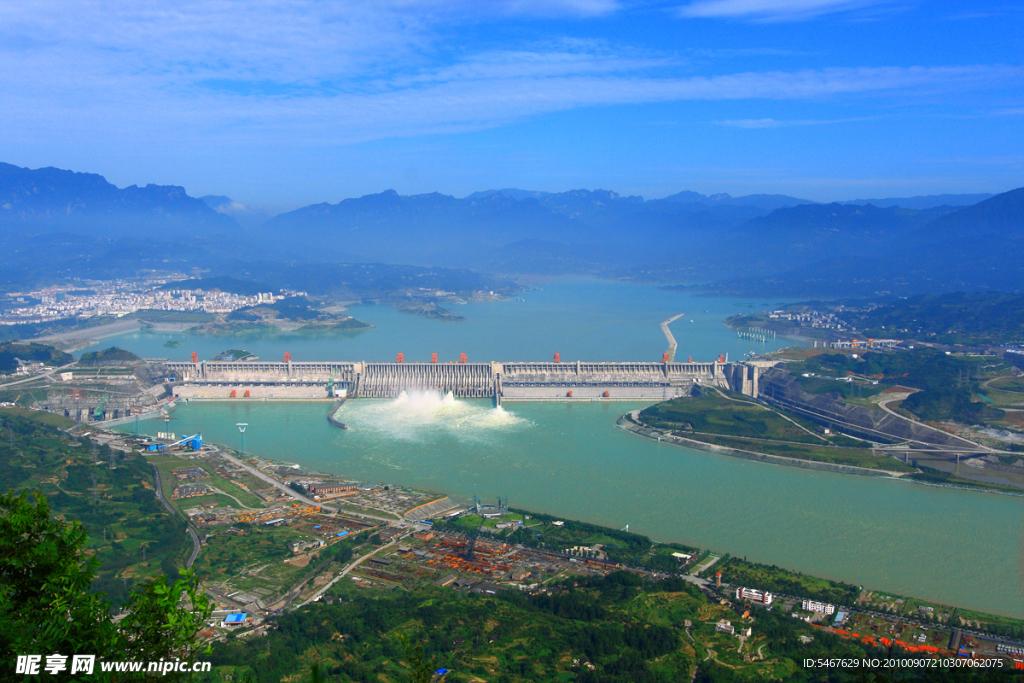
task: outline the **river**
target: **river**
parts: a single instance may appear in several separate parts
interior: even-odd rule
[[[106,338],[81,352],[116,346],[130,350],[143,357],[187,361],[195,351],[204,360],[230,348],[242,348],[266,360],[279,361],[287,350],[295,361],[393,361],[397,353],[404,353],[406,362],[429,361],[432,353],[438,353],[441,361],[455,360],[465,352],[471,361],[549,361],[557,351],[563,360],[660,361],[668,344],[658,325],[679,312],[686,315],[670,325],[679,345],[676,359],[712,360],[727,352],[733,360],[749,351],[762,352],[793,343],[780,340],[767,344],[739,339],[721,323],[727,316],[779,306],[779,302],[697,297],[688,293],[666,291],[648,286],[593,280],[556,280],[511,300],[447,305],[452,312],[467,318],[462,321],[443,322],[401,312],[387,306],[359,305],[349,308],[349,314],[375,327],[358,331],[323,333],[284,332],[222,336],[195,333],[138,331]],[[176,349],[163,346],[172,339],[180,344]]]
[[[664,541],[679,541],[901,595],[1024,618],[1024,585],[1021,559],[1023,498],[925,486],[893,480],[820,472],[749,461],[648,441],[615,428],[616,418],[640,403],[508,403],[498,412],[486,402],[413,395],[396,401],[355,400],[345,404],[338,415],[351,429],[340,431],[326,423],[327,403],[195,402],[178,407],[172,429],[180,434],[202,432],[206,440],[238,445],[236,422],[247,422],[246,445],[250,452],[363,480],[433,488],[462,500],[508,496],[511,505],[636,531]],[[211,339],[196,335],[165,335],[182,341],[176,357],[198,350],[204,357],[239,344],[265,358],[290,350],[297,360],[382,360],[401,350],[411,360],[426,360],[431,352],[469,353],[473,359],[528,360],[560,352],[563,360],[659,359],[666,343],[657,323],[684,310],[687,316],[671,325],[683,356],[699,359],[765,347],[738,339],[720,323],[727,314],[774,305],[766,302],[708,299],[632,285],[586,281],[557,281],[516,301],[456,307],[468,320],[454,324],[421,319],[380,307],[358,307],[352,313],[377,327],[332,339],[304,339],[291,335]],[[139,333],[104,341],[148,356],[157,355],[164,335]],[[164,428],[162,421],[142,422],[148,434]]]

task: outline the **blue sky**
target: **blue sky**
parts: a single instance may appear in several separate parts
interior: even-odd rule
[[[207,0],[170,3],[150,0],[26,0],[1,5],[0,43],[0,160],[24,166],[52,166],[100,173],[116,184],[183,184],[191,195],[226,194],[247,205],[276,211],[394,188],[404,194],[437,191],[458,196],[480,189],[510,187],[556,191],[585,187],[658,198],[684,189],[710,193],[782,193],[819,200],[957,192],[1003,191],[1024,185],[1024,4],[870,0],[474,0],[383,0],[332,2],[297,0]]]

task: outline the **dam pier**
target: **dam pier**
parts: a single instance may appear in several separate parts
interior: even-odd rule
[[[370,398],[397,398],[402,392],[433,391],[462,398],[492,398],[497,406],[504,401],[627,400],[664,400],[691,394],[695,385],[730,389],[752,397],[758,396],[759,367],[749,363],[730,363],[722,356],[711,362],[671,362],[667,356],[660,362],[561,362],[557,354],[554,362],[509,362],[467,363],[464,357],[457,363],[405,363],[403,356],[393,363],[359,362],[296,362],[232,361],[172,362],[164,364],[175,397],[194,399],[322,400]]]

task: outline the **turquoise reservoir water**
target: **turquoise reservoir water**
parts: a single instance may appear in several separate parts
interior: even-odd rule
[[[400,402],[359,400],[346,403],[339,417],[352,428],[343,432],[327,425],[325,403],[194,403],[177,408],[174,432],[202,432],[205,439],[238,445],[236,422],[247,421],[246,447],[255,453],[361,479],[433,488],[460,498],[508,496],[512,504],[644,533],[663,541],[675,540],[875,588],[986,611],[1024,617],[1022,498],[927,487],[902,482],[781,467],[659,444],[616,430],[614,422],[637,403],[506,404],[506,411],[494,412],[488,403],[412,396]],[[667,344],[657,324],[675,314],[686,314],[672,325],[682,359],[709,360],[727,352],[732,358],[778,346],[738,340],[721,322],[727,315],[777,306],[775,302],[697,297],[638,285],[583,280],[560,280],[523,295],[522,300],[452,306],[466,321],[447,323],[406,315],[382,306],[354,306],[352,314],[376,326],[364,332],[315,337],[295,334],[219,337],[191,334],[136,333],[103,340],[100,349],[114,344],[143,356],[187,360],[193,350],[206,359],[227,348],[243,348],[274,361],[290,350],[295,360],[389,360],[402,351],[408,361],[427,361],[433,351],[449,361],[466,351],[471,360],[545,360],[558,351],[563,360],[659,360]],[[164,427],[155,420],[141,423],[150,434]],[[183,342],[176,350],[161,346],[169,338]]]
[[[267,360],[279,360],[287,350],[295,361],[390,361],[401,351],[407,362],[429,361],[432,353],[438,353],[441,361],[455,360],[465,351],[471,361],[510,361],[549,360],[558,351],[563,360],[660,361],[667,344],[658,324],[675,314],[686,314],[670,326],[679,344],[677,359],[712,360],[727,352],[733,360],[749,351],[764,352],[793,342],[761,343],[737,339],[735,333],[721,325],[727,316],[774,307],[778,302],[697,297],[687,293],[663,291],[649,286],[590,280],[557,280],[513,300],[448,306],[452,312],[466,317],[465,321],[443,322],[399,312],[387,306],[353,306],[349,313],[375,327],[357,332],[322,334],[284,333],[222,336],[188,333],[135,332],[105,339],[87,351],[116,345],[145,357],[187,361],[195,351],[205,360],[228,348],[243,348]],[[162,345],[172,339],[182,343],[177,349]]]
[[[494,411],[486,401],[443,400],[435,396],[412,396],[399,401],[359,400],[344,404],[338,416],[351,427],[343,432],[326,423],[327,403],[192,403],[178,407],[173,429],[181,434],[201,431],[206,439],[239,446],[236,422],[247,422],[246,447],[251,452],[367,481],[414,485],[444,491],[463,501],[506,495],[512,505],[644,533],[663,541],[678,541],[874,588],[959,606],[1024,617],[1021,564],[1023,498],[921,486],[902,482],[776,466],[660,444],[624,432],[613,426],[617,417],[640,403],[507,403],[504,411]],[[141,426],[151,434],[164,426],[152,419]]]

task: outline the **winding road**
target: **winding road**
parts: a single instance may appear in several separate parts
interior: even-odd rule
[[[886,398],[878,402],[878,406],[887,413],[893,416],[911,423],[928,430],[938,432],[946,436],[952,436],[947,433],[928,425],[895,412],[887,406],[890,402],[903,400],[904,396],[898,395],[891,398]],[[973,447],[990,452],[997,452],[996,449],[968,440],[961,436],[957,435],[951,435],[955,438],[972,445]],[[928,446],[927,442],[910,439],[905,440],[910,441]],[[944,449],[949,453],[952,449]]]
[[[196,532],[191,525],[188,519],[186,519],[186,529],[193,541],[193,550],[185,565],[186,569],[191,568],[197,558],[201,546],[201,542]],[[179,517],[179,513],[175,510],[165,498],[163,493],[159,468],[154,465],[156,496],[173,517]]]

